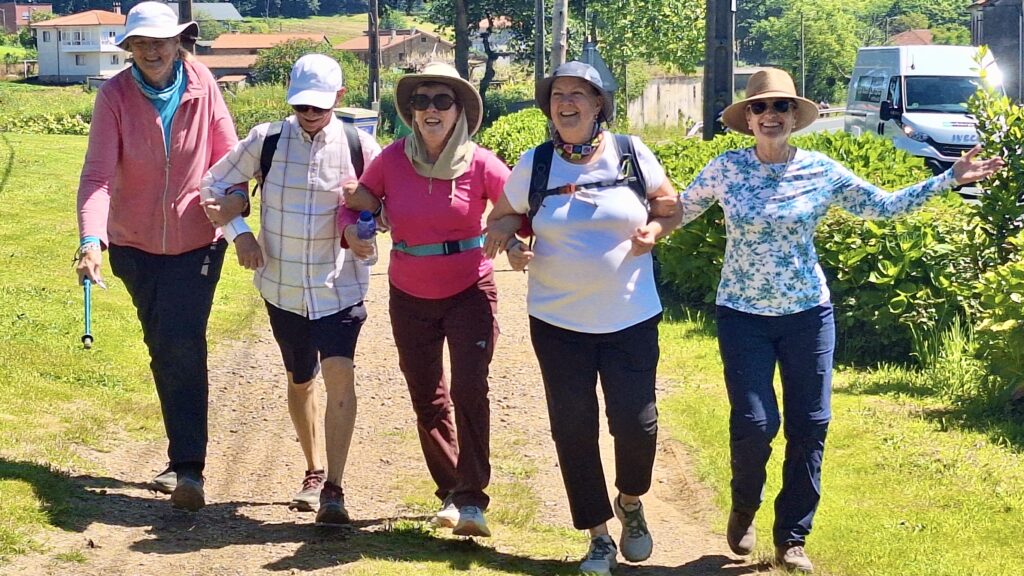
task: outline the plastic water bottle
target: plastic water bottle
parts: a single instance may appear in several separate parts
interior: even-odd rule
[[[356,224],[357,228],[356,234],[359,239],[366,240],[372,240],[373,244],[373,253],[367,257],[358,260],[367,266],[371,266],[377,262],[378,258],[376,235],[376,223],[372,213],[365,210],[360,213],[359,219]]]

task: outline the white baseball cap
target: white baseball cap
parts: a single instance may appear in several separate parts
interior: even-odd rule
[[[290,78],[287,94],[287,104],[292,105],[306,105],[324,109],[332,109],[336,101],[338,91],[343,88],[343,76],[341,68],[337,61],[330,57],[322,54],[308,54],[298,59],[291,69]]]
[[[199,30],[198,25],[195,21],[190,21],[183,24],[178,24],[178,17],[168,5],[162,2],[152,1],[144,1],[134,6],[127,14],[125,31],[122,35],[115,37],[115,43],[123,49],[125,48],[122,44],[129,38],[135,36],[155,38],[171,38],[176,37],[191,28],[191,36],[198,37]]]

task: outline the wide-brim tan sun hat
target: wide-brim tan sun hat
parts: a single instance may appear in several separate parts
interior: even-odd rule
[[[725,109],[722,115],[722,121],[730,130],[750,135],[754,134],[746,121],[746,108],[751,102],[768,99],[788,99],[796,102],[795,116],[796,120],[793,132],[811,125],[818,117],[818,106],[813,102],[797,95],[794,82],[789,74],[783,70],[771,68],[758,71],[750,77],[747,86],[745,99],[732,104]]]
[[[121,48],[126,50],[125,41],[132,37],[169,38],[180,36],[183,32],[188,32],[190,37],[198,37],[199,31],[198,24],[194,21],[179,24],[177,15],[166,3],[154,1],[145,1],[134,6],[128,13],[126,19],[126,27],[123,34],[115,37],[115,43]]]
[[[455,94],[456,100],[465,112],[469,136],[473,136],[481,127],[483,104],[480,95],[472,84],[461,77],[453,66],[440,62],[427,63],[421,73],[408,74],[400,78],[395,89],[395,105],[401,119],[410,129],[414,129],[413,111],[411,105],[411,99],[417,87],[424,83],[437,83],[447,85]]]

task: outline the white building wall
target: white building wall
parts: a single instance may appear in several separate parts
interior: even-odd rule
[[[120,49],[113,43],[115,37],[123,31],[124,26],[85,26],[72,28],[45,28],[37,30],[37,47],[39,55],[39,76],[41,81],[55,83],[81,82],[92,76],[112,76],[127,66],[128,53]],[[118,56],[115,63],[111,56]]]

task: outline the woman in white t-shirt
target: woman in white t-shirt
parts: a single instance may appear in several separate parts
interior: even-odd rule
[[[579,569],[588,574],[608,574],[616,566],[617,546],[608,533],[607,521],[617,515],[623,524],[619,545],[626,560],[637,562],[649,558],[653,545],[639,498],[649,490],[656,448],[657,416],[655,401],[655,374],[659,355],[658,330],[662,309],[654,280],[651,251],[657,239],[677,226],[676,192],[653,153],[635,137],[615,135],[603,129],[603,123],[611,119],[614,105],[595,68],[580,62],[568,62],[536,85],[536,101],[552,124],[552,141],[525,153],[512,171],[503,195],[490,216],[486,250],[491,257],[504,248],[514,268],[522,269],[530,262],[528,306],[532,342],[541,367],[551,426],[575,528],[590,531],[591,546]],[[599,451],[599,411],[596,387],[600,375],[610,430],[615,440],[617,497],[610,503]],[[530,214],[536,244],[531,250],[515,236],[498,231],[517,227],[523,214]],[[654,203],[663,217],[650,217],[648,198],[665,198]]]

